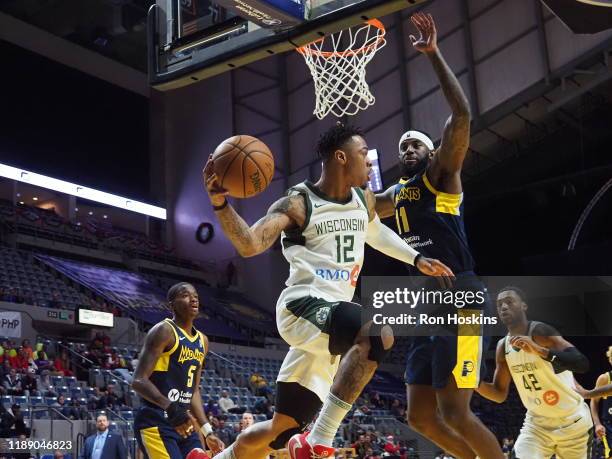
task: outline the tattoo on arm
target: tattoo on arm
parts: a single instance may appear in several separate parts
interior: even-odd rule
[[[302,197],[291,196],[282,198],[274,203],[269,209],[266,215],[250,227],[234,209],[229,205],[224,209],[216,213],[224,232],[241,256],[248,257],[261,253],[270,247],[284,230],[304,220],[305,216],[305,207]]]

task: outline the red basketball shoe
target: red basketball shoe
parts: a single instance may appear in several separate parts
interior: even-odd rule
[[[203,449],[199,448],[196,448],[191,451],[190,451],[186,457],[186,459],[210,459],[210,458]]]
[[[287,446],[291,459],[318,459],[335,458],[335,448],[318,445],[311,446],[306,439],[308,433],[294,435],[288,442]]]

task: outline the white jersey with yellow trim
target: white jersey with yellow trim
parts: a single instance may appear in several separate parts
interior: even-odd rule
[[[510,342],[510,336],[506,336],[504,344],[505,359],[522,402],[528,412],[534,415],[551,418],[563,418],[579,413],[584,402],[580,395],[574,390],[575,385],[573,373],[569,371],[564,371],[560,373],[556,373],[552,364],[537,355],[514,349]],[[530,322],[527,335],[531,338],[534,328],[539,322]]]
[[[363,189],[352,188],[350,198],[345,202],[335,201],[323,195],[312,183],[306,181],[288,189],[288,195],[303,195],[306,203],[306,219],[303,228],[283,232],[281,239],[283,253],[290,266],[290,273],[277,304],[285,304],[293,300],[310,296],[320,298],[330,302],[352,300],[364,257],[364,248],[369,220],[367,206]]]

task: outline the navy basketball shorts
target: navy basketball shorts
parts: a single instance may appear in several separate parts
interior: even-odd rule
[[[452,377],[457,387],[461,389],[474,389],[478,387],[485,370],[483,355],[487,348],[490,341],[490,336],[483,336],[482,330],[474,331],[474,327],[470,326],[471,331],[467,334],[459,325],[453,335],[427,336],[407,336],[408,343],[405,382],[410,385],[424,385],[439,389],[446,387]],[[486,291],[484,284],[471,273],[466,276],[458,276],[454,288]],[[451,312],[468,315],[481,309],[491,310],[490,299],[487,293],[485,303],[477,309],[471,308],[451,308]]]
[[[194,432],[186,438],[181,437],[177,432],[167,421],[164,410],[145,406],[139,409],[135,417],[134,425],[135,435],[140,448],[143,452],[146,459],[184,459],[189,452],[195,448],[203,448],[198,433]]]

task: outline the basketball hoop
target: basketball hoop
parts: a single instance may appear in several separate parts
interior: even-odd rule
[[[371,19],[364,24],[320,39],[296,49],[299,53],[303,55],[313,77],[315,88],[316,104],[314,112],[318,119],[322,119],[330,113],[338,117],[346,115],[354,115],[361,110],[365,110],[375,103],[375,98],[370,91],[366,78],[366,67],[379,49],[383,48],[386,44],[385,36],[386,32],[384,25],[378,19]]]

